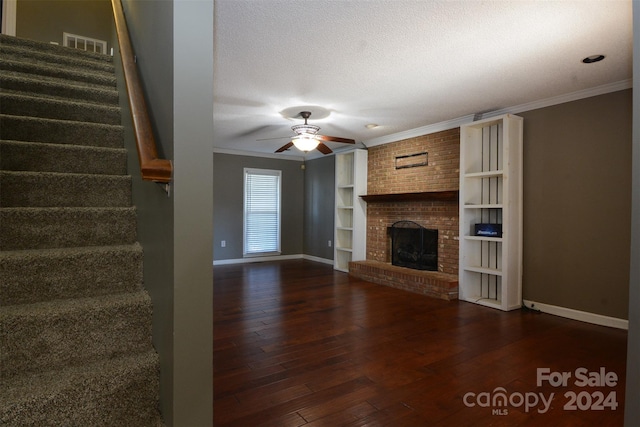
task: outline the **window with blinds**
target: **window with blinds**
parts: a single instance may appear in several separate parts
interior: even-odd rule
[[[281,179],[281,170],[271,170],[244,168],[244,256],[280,255]]]

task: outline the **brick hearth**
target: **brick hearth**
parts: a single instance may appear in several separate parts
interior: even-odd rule
[[[349,273],[355,277],[371,282],[396,288],[436,298],[447,300],[453,300],[458,298],[458,276],[432,271],[424,271],[401,267],[396,266],[378,261],[366,260],[368,261],[357,261],[349,263]]]

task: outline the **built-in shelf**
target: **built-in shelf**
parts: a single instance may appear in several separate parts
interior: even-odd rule
[[[469,179],[472,178],[482,178],[499,177],[503,175],[503,171],[501,170],[493,170],[491,171],[486,171],[482,172],[470,173],[465,174],[465,178]]]
[[[461,206],[465,209],[502,209],[504,205],[500,204],[490,204],[489,203],[485,204],[467,205]]]
[[[350,261],[365,260],[366,244],[366,204],[358,197],[366,191],[367,169],[367,150],[357,149],[335,155],[335,193],[335,220],[334,243],[334,269],[348,273]]]
[[[466,236],[462,237],[466,240],[473,241],[478,241],[497,242],[502,242],[503,239],[501,237],[497,237],[477,236]]]
[[[467,266],[464,271],[468,271],[477,273],[493,275],[498,276],[502,276],[502,272],[500,269],[475,266]]]
[[[361,198],[368,203],[375,202],[413,201],[418,200],[452,201],[458,202],[459,193],[456,189],[452,191],[431,191],[423,192],[403,193],[381,194],[376,194],[360,195]]]
[[[522,296],[522,167],[523,118],[511,115],[505,115],[500,117],[477,121],[461,127],[460,148],[459,285],[459,297],[463,300],[506,311],[520,308]],[[495,237],[475,235],[478,224],[499,224],[503,236]]]

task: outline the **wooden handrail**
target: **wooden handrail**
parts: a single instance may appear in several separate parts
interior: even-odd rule
[[[133,124],[142,179],[162,183],[171,183],[173,168],[170,160],[158,158],[156,143],[148,114],[141,83],[138,75],[132,47],[122,5],[121,0],[111,0],[123,67],[124,75]]]

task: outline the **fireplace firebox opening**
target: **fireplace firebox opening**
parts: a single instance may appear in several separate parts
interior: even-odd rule
[[[393,265],[420,270],[438,271],[438,229],[428,229],[415,222],[406,220],[394,222],[390,228],[392,254],[391,259]]]

